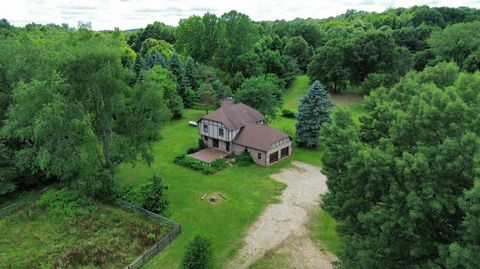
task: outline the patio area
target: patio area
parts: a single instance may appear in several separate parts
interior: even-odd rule
[[[188,156],[190,156],[197,159],[207,163],[210,163],[214,161],[215,160],[224,158],[230,154],[224,152],[206,148],[194,153],[193,153]]]

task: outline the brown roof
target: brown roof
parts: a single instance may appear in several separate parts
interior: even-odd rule
[[[242,145],[250,148],[257,149],[263,151],[268,151],[273,143],[279,140],[290,137],[288,135],[273,128],[265,125],[255,124],[249,123],[245,123],[245,125],[240,132],[233,141],[234,143]]]
[[[265,117],[258,111],[242,103],[236,103],[238,104],[225,105],[203,117],[203,118],[220,122],[224,124],[226,128],[230,130],[234,130],[243,127],[247,122],[252,123],[256,123],[259,121],[265,120]]]

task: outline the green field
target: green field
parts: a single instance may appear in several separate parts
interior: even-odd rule
[[[167,195],[170,200],[169,217],[182,224],[183,233],[176,239],[174,243],[154,258],[147,264],[146,268],[176,268],[180,263],[187,242],[192,239],[195,234],[200,233],[210,236],[213,242],[215,257],[214,268],[221,268],[234,256],[241,245],[244,236],[248,228],[267,205],[275,202],[284,187],[281,183],[275,181],[268,176],[288,166],[291,161],[297,160],[317,165],[321,164],[322,147],[312,150],[296,148],[290,158],[268,168],[264,168],[254,165],[247,167],[230,167],[213,175],[206,175],[174,164],[173,159],[177,155],[185,152],[187,148],[196,146],[199,137],[197,128],[191,127],[187,124],[189,120],[197,120],[204,115],[204,111],[194,110],[186,110],[183,119],[167,123],[161,131],[162,139],[154,144],[155,160],[150,167],[140,164],[133,167],[129,165],[120,166],[119,177],[123,184],[133,186],[144,183],[155,173],[163,177],[169,188]],[[293,107],[308,88],[308,77],[300,76],[286,93],[284,104]],[[295,120],[283,118],[279,116],[271,125],[293,136],[295,132]],[[215,204],[200,200],[203,194],[208,193],[223,192],[228,199]],[[344,106],[357,105],[360,101],[359,97],[353,96],[349,98],[338,99],[344,101],[338,105]],[[329,224],[323,228],[328,229],[335,226]],[[325,236],[319,239],[329,240]],[[326,242],[327,248],[332,244]]]

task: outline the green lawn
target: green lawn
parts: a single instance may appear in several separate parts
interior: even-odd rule
[[[336,232],[336,223],[334,219],[326,212],[322,210],[316,212],[308,224],[308,228],[312,233],[313,239],[320,243],[321,247],[326,250],[332,253],[337,254],[340,247],[340,239]]]
[[[295,111],[297,111],[297,109],[300,103],[300,99],[304,96],[307,90],[310,85],[310,80],[308,76],[304,75],[299,75],[292,83],[288,90],[285,92],[284,96],[284,100],[283,107],[290,110]]]
[[[168,247],[148,263],[145,268],[178,268],[187,242],[192,239],[195,234],[202,233],[211,237],[215,255],[214,268],[224,268],[226,262],[233,257],[240,248],[245,234],[248,228],[267,205],[275,202],[278,196],[282,192],[284,185],[270,178],[270,175],[289,165],[291,161],[297,160],[317,165],[321,164],[322,147],[312,150],[295,148],[291,157],[269,168],[264,168],[254,165],[247,167],[230,167],[213,175],[206,175],[174,164],[173,159],[177,155],[185,152],[187,148],[196,146],[199,137],[197,128],[191,127],[187,124],[189,120],[197,120],[203,116],[204,112],[197,110],[186,110],[183,119],[167,123],[161,131],[162,139],[153,145],[155,159],[150,168],[140,163],[133,167],[129,165],[122,165],[119,170],[119,178],[123,184],[133,186],[144,183],[155,173],[163,177],[169,188],[167,195],[171,203],[168,212],[169,217],[182,224],[183,233]],[[298,101],[305,93],[308,88],[309,80],[307,76],[299,76],[285,94],[285,107],[292,109],[298,107]],[[295,132],[295,120],[283,118],[279,116],[271,125],[293,136]],[[205,193],[209,193],[220,192],[225,194],[229,198],[214,204],[199,199]],[[341,105],[350,106],[354,101],[347,103],[342,99]],[[357,104],[362,100],[352,96],[350,99],[356,98]]]
[[[230,167],[213,175],[205,175],[199,172],[174,164],[173,159],[177,154],[184,153],[187,148],[195,146],[198,140],[198,129],[188,126],[188,120],[197,120],[203,115],[203,111],[187,110],[182,120],[169,122],[161,131],[162,139],[154,144],[155,160],[150,168],[140,164],[136,166],[124,165],[120,167],[119,174],[122,183],[129,185],[135,185],[143,183],[154,173],[161,175],[169,186],[167,195],[171,203],[169,208],[170,218],[182,224],[182,234],[168,247],[160,254],[154,257],[145,268],[177,268],[180,263],[186,244],[197,233],[202,233],[211,237],[215,254],[215,268],[224,268],[223,264],[232,258],[241,245],[243,237],[247,229],[266,205],[276,201],[277,197],[284,188],[282,184],[270,179],[269,175],[288,165],[291,160],[287,160],[267,169],[254,165],[247,167]],[[205,200],[201,202],[200,198],[204,193],[208,193],[221,192],[227,196],[228,200],[222,200],[217,204],[212,204]]]

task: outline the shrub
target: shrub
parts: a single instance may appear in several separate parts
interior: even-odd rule
[[[182,154],[177,156],[174,159],[174,163],[175,163],[182,166],[190,168],[197,171],[200,171],[205,174],[210,175],[208,174],[213,174],[227,167],[224,161],[225,160],[216,160],[209,164],[196,159],[185,154]]]
[[[86,182],[85,191],[88,195],[94,198],[105,201],[110,201],[114,199],[118,194],[119,188],[117,183],[115,179],[114,171],[107,168],[105,168],[98,171],[95,175],[93,179]]]
[[[39,209],[47,210],[59,218],[71,219],[76,216],[80,216],[85,213],[83,210],[88,204],[87,200],[82,198],[77,190],[67,189],[53,190],[49,190],[43,194],[36,200],[35,204]]]
[[[211,267],[211,263],[213,256],[210,239],[200,235],[197,235],[188,245],[185,252],[182,262],[182,269],[206,269]]]
[[[225,169],[227,166],[226,162],[225,161],[221,159],[216,159],[218,160],[214,160],[211,164],[210,162],[210,167],[215,170],[218,171]]]
[[[203,149],[207,147],[207,146],[204,141],[200,138],[199,137],[198,144],[199,149]]]
[[[245,149],[243,152],[235,157],[235,164],[240,167],[244,167],[249,165],[253,163],[253,160],[251,154]]]
[[[287,109],[282,109],[282,116],[286,118],[296,118],[296,116],[294,112],[294,111]]]
[[[199,148],[193,147],[192,148],[188,148],[187,150],[187,154],[191,154],[196,152],[199,151]]]
[[[150,211],[157,213],[163,213],[168,206],[169,202],[164,191],[168,190],[168,185],[164,184],[161,177],[154,175],[151,180],[151,182],[141,185],[139,191],[139,195],[141,206],[142,207]]]

